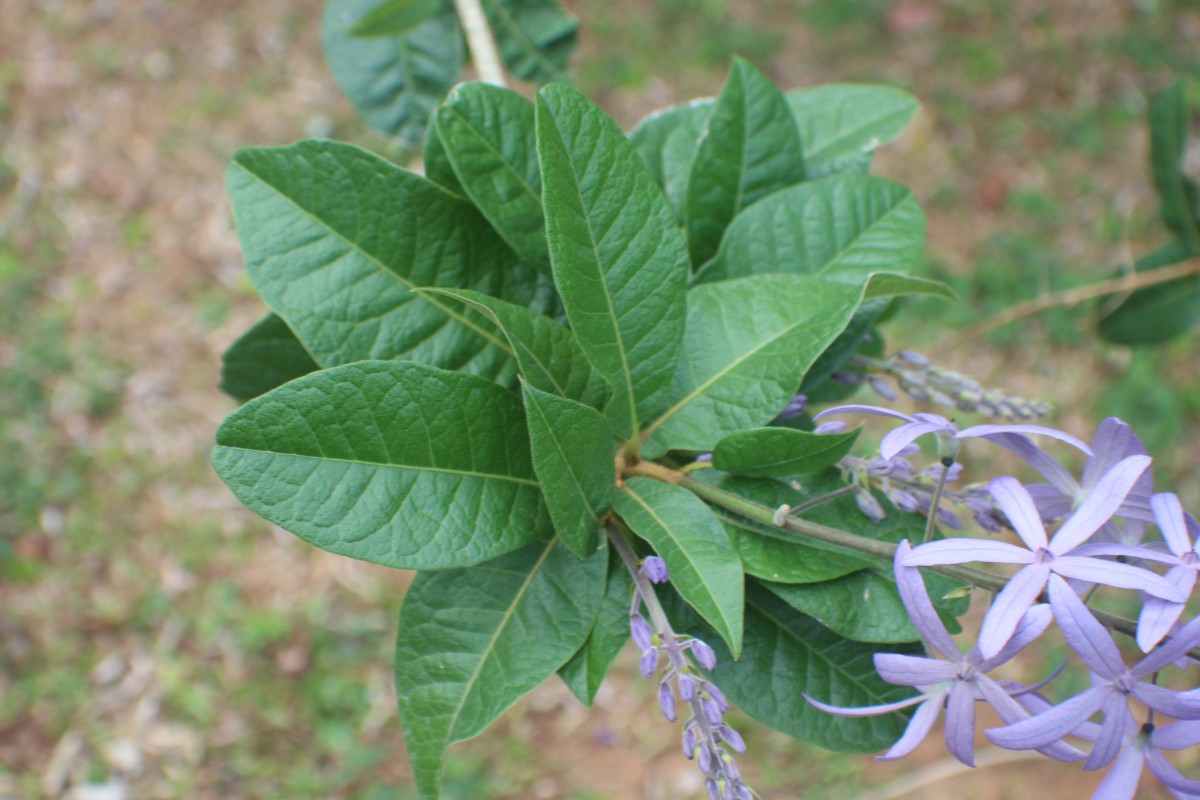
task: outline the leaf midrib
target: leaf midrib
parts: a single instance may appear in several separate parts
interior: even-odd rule
[[[897,109],[846,130],[841,135],[828,139],[810,152],[805,154],[806,158],[810,158],[815,162],[833,158],[844,153],[859,152],[861,148],[851,149],[842,147],[840,143],[858,138],[860,133],[876,126],[889,122],[894,118],[903,116],[908,113],[908,109]],[[834,152],[832,156],[824,155],[830,151]],[[840,148],[841,152],[834,148],[835,144]],[[795,113],[793,108],[793,117]]]
[[[566,471],[580,496],[583,500],[583,504],[589,516],[598,528],[601,521],[593,509],[587,493],[580,482],[574,466],[567,452],[563,449],[560,439],[538,400],[534,398],[533,407],[543,422],[553,441],[556,450],[566,465]]]
[[[497,337],[491,332],[480,327],[463,315],[425,295],[411,291],[416,287],[411,281],[386,266],[379,258],[369,253],[342,233],[326,223],[314,213],[297,202],[294,198],[241,163],[234,161],[235,166],[247,175],[285,200],[299,212],[310,219],[312,223],[341,241],[351,250],[357,253],[385,274],[390,276],[413,295],[424,300],[452,319],[511,356],[516,357],[507,342]]]

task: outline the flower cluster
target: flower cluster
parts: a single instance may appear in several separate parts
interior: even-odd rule
[[[1015,453],[1036,469],[1048,483],[1026,486],[1013,477],[996,477],[985,489],[997,513],[1015,533],[1021,544],[967,537],[897,547],[893,569],[900,596],[926,647],[929,657],[876,654],[875,669],[888,683],[915,687],[921,693],[903,702],[860,708],[841,708],[808,697],[811,704],[834,715],[865,716],[917,706],[905,732],[881,759],[902,758],[927,736],[944,708],[948,751],[965,764],[974,766],[975,706],[980,701],[990,706],[1005,724],[985,732],[992,743],[1008,749],[1034,750],[1061,761],[1082,761],[1085,771],[1112,767],[1095,797],[1116,800],[1133,797],[1143,765],[1178,797],[1200,798],[1200,783],[1185,778],[1160,751],[1200,745],[1200,689],[1176,690],[1163,680],[1173,670],[1190,666],[1193,649],[1200,645],[1200,617],[1179,625],[1200,570],[1196,521],[1172,494],[1152,494],[1150,460],[1140,442],[1120,419],[1105,420],[1090,446],[1060,432],[1028,425],[978,426],[961,431],[937,415],[904,415],[875,407],[845,406],[824,413],[866,412],[901,418],[905,423],[884,437],[880,463],[855,464],[865,474],[901,484],[887,494],[899,508],[922,510],[919,503],[905,500],[916,474],[906,460],[917,437],[932,433],[939,438],[939,453],[951,452],[960,439],[985,438]],[[990,563],[1019,566],[992,598],[974,646],[963,656],[935,611],[920,570],[966,563]],[[1091,689],[1053,704],[1039,693],[1058,673],[1031,687],[997,679],[990,675],[1041,636],[1054,623],[1077,659],[1092,675]],[[1109,630],[1090,606],[1100,586],[1137,592],[1144,602],[1135,637],[1146,655],[1127,667]],[[1088,455],[1079,479],[1027,437],[1033,432],[1066,442]],[[1142,543],[1150,522],[1158,526],[1163,541]],[[1092,744],[1086,753],[1066,741],[1069,736]],[[1159,716],[1180,721],[1162,726]]]
[[[641,651],[640,672],[648,679],[656,677],[665,658],[666,667],[659,678],[657,697],[664,717],[671,723],[677,720],[677,698],[689,707],[690,714],[684,725],[682,748],[685,758],[696,761],[705,778],[705,788],[710,800],[752,800],[754,794],[744,782],[731,750],[741,754],[745,752],[744,739],[723,718],[730,706],[722,692],[690,664],[688,653],[706,670],[712,670],[716,664],[715,652],[701,640],[676,634],[666,621],[650,583],[665,583],[669,578],[666,565],[660,557],[652,556],[645,559],[635,579],[635,588],[630,615],[631,636]],[[640,608],[644,603],[658,623],[657,630],[641,615]]]

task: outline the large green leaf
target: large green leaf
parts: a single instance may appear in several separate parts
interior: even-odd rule
[[[925,234],[925,215],[909,190],[879,178],[863,175],[840,175],[816,180],[775,193],[738,217],[729,228],[715,259],[702,270],[697,280],[710,281],[763,273],[788,272],[824,276],[833,280],[861,282],[874,272],[905,273],[918,256]]]
[[[635,477],[627,480],[623,491],[617,492],[614,498],[614,509],[636,534],[647,541],[666,563],[675,589],[723,638],[736,655],[742,647],[744,578],[740,560],[723,528],[704,502],[687,490],[651,479]]]
[[[765,584],[766,588],[793,608],[809,616],[841,636],[860,642],[898,643],[919,641],[920,636],[911,622],[894,582],[889,575],[876,570],[863,570],[834,580],[807,584]]]
[[[534,107],[530,101],[514,91],[484,83],[469,83],[457,86],[436,114],[437,131],[459,184],[496,231],[524,262],[548,273],[549,265],[541,198],[541,183],[536,154]]]
[[[768,78],[743,59],[736,59],[708,120],[706,132],[700,141],[687,186],[686,217],[689,251],[693,265],[703,264],[715,253],[726,228],[741,211],[771,193],[805,180],[805,171],[801,138],[796,122],[783,95]]]
[[[630,637],[630,604],[632,584],[629,574],[620,558],[611,551],[606,592],[594,626],[585,643],[559,671],[560,676],[571,691],[581,702],[590,707],[605,675]]]
[[[685,184],[697,144],[712,113],[714,102],[711,98],[703,98],[659,110],[642,119],[627,136],[642,158],[653,179],[666,190],[671,172],[682,172]],[[677,165],[667,163],[675,159],[667,153],[670,148],[668,141],[679,135],[679,142],[691,142],[691,157],[686,158],[686,168],[677,168]]]
[[[1098,332],[1107,340],[1121,344],[1141,345],[1165,342],[1193,328],[1200,320],[1200,276],[1192,275],[1135,291],[1098,322]],[[1135,272],[1146,272],[1175,264],[1193,257],[1182,242],[1174,242],[1161,249],[1138,259],[1135,265]]]
[[[754,428],[729,435],[719,441],[713,451],[713,467],[724,472],[751,477],[790,477],[797,474],[822,471],[834,465],[849,452],[858,436],[858,430],[837,434],[820,434],[785,428]]]
[[[398,138],[409,147],[416,147],[422,141],[425,125],[433,110],[458,80],[465,58],[461,32],[452,6],[446,2],[438,13],[403,34],[364,39],[351,33],[353,26],[380,5],[378,0],[327,0],[322,20],[322,45],[326,61],[336,82],[358,112],[371,125]]]
[[[456,297],[486,314],[504,333],[514,351],[520,372],[529,384],[545,391],[601,409],[611,395],[611,389],[592,367],[572,333],[554,320],[532,310],[468,290],[430,289],[429,291]]]
[[[448,744],[476,736],[515,702],[557,670],[582,645],[592,628],[605,591],[607,550],[600,550],[581,562],[556,540],[535,544],[470,569],[420,573],[408,589],[400,616],[395,659],[397,693],[408,752],[422,798],[437,798],[444,754]]]
[[[425,134],[425,140],[423,146],[423,154],[424,173],[426,178],[453,193],[465,198],[466,192],[458,180],[437,128],[436,119],[436,113],[430,118]]]
[[[483,378],[408,362],[366,361],[313,373],[251,401],[227,418],[218,431],[213,463],[217,473],[248,508],[324,550],[392,567],[414,569],[460,567],[492,558],[552,533],[531,461],[526,424],[519,398]]]
[[[414,28],[434,15],[441,5],[441,0],[385,0],[355,24],[349,31],[351,35],[366,38],[403,34]]]
[[[1168,89],[1154,96],[1150,104],[1149,115],[1151,139],[1151,167],[1155,188],[1160,200],[1162,218],[1165,224],[1178,238],[1184,250],[1191,255],[1200,251],[1200,188],[1185,172],[1183,166],[1191,125],[1191,117],[1182,83],[1177,83]]]
[[[643,453],[652,459],[671,449],[709,450],[726,435],[768,423],[789,403],[810,365],[845,327],[859,303],[860,288],[797,275],[773,274],[697,286],[688,292],[685,346],[671,385],[671,406],[644,431]]]
[[[903,714],[857,718],[840,717],[819,711],[804,701],[803,692],[829,704],[854,707],[893,702],[918,694],[916,689],[886,684],[875,672],[873,658],[879,646],[847,640],[796,610],[765,589],[751,582],[746,595],[745,643],[740,660],[735,663],[720,641],[714,642],[718,663],[711,676],[729,700],[750,716],[779,731],[839,752],[871,752],[884,750],[898,738],[906,725]],[[921,655],[923,648],[917,644],[893,644],[886,647],[886,651]]]
[[[613,121],[577,90],[554,84],[539,92],[537,103],[538,154],[543,182],[543,200],[553,272],[570,324],[585,353],[615,391],[607,412],[619,437],[632,438],[644,420],[652,418],[668,405],[667,392],[682,347],[688,262],[685,243],[661,190],[655,185],[640,158]]]
[[[578,20],[564,10],[558,0],[483,0],[482,4],[506,67],[516,77],[541,85],[554,81],[569,82],[570,77],[566,70],[566,65],[577,43]]]
[[[859,84],[831,84],[786,92],[787,101],[797,120],[804,145],[806,171],[809,179],[845,171],[867,171],[875,149],[900,135],[919,109],[919,102],[911,95],[901,90],[886,86]]]
[[[603,523],[603,516],[610,506],[616,478],[615,463],[616,443],[611,424],[600,412],[582,403],[546,392],[526,383],[522,387],[530,438],[533,463],[556,531],[566,546],[582,558],[594,552],[597,545],[597,533]]]
[[[492,323],[457,300],[409,291],[416,286],[468,287],[524,305],[541,302],[536,272],[516,262],[516,258],[470,204],[425,179],[355,147],[331,142],[306,141],[287,147],[242,150],[226,174],[248,271],[262,298],[288,323],[317,362],[326,367],[365,359],[406,358],[496,378],[513,372],[512,349]]]
[[[315,362],[284,321],[275,314],[269,314],[232,344],[222,356],[221,390],[238,400],[245,401],[265,393],[289,381],[319,369],[319,365]]]

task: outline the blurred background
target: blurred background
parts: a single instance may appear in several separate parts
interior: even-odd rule
[[[265,311],[244,273],[223,187],[223,170],[237,148],[328,135],[394,155],[393,145],[360,122],[323,65],[319,42],[320,0],[0,0],[0,799],[128,800],[134,798],[412,798],[389,672],[396,613],[409,575],[325,555],[242,510],[206,464],[215,428],[235,404],[217,391],[220,352]],[[1155,457],[1158,482],[1197,508],[1200,480],[1190,445],[1200,428],[1200,361],[1194,336],[1138,351],[1103,343],[1094,333],[1095,303],[1059,307],[965,338],[925,325],[930,315],[959,330],[1023,301],[1106,278],[1165,241],[1147,163],[1147,96],[1182,78],[1193,102],[1200,100],[1200,3],[1177,0],[975,0],[564,0],[582,20],[582,42],[573,65],[580,85],[627,128],[656,107],[719,91],[731,55],[746,56],[786,89],[837,80],[891,83],[921,98],[925,108],[903,139],[879,153],[874,172],[912,187],[931,219],[924,273],[953,283],[965,303],[910,305],[887,329],[892,345],[933,351],[943,363],[1012,391],[1056,403],[1055,424],[1088,439],[1099,419],[1115,413],[1132,423]],[[446,798],[663,799],[699,797],[700,781],[626,651],[590,712],[551,680],[478,739],[451,749]],[[764,798],[1087,796],[1097,777],[1025,757],[968,774],[935,741],[900,766],[818,751],[734,716],[751,749],[743,764]]]

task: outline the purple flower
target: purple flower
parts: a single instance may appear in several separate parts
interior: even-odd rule
[[[1097,711],[1103,714],[1104,720],[1096,737],[1096,743],[1085,765],[1086,770],[1099,769],[1112,761],[1120,749],[1129,713],[1128,702],[1131,697],[1154,711],[1177,719],[1200,720],[1200,690],[1178,693],[1143,680],[1172,663],[1200,641],[1200,619],[1193,621],[1167,644],[1148,655],[1131,668],[1125,666],[1118,649],[1109,634],[1062,578],[1050,576],[1049,595],[1055,619],[1070,647],[1093,673],[1092,688],[1034,717],[986,732],[993,744],[1010,749],[1030,749],[1046,746],[1075,731]]]
[[[1200,723],[1194,721],[1176,722],[1159,728],[1150,722],[1139,726],[1131,715],[1127,715],[1120,754],[1093,796],[1094,800],[1133,800],[1144,766],[1148,765],[1152,774],[1179,798],[1200,798],[1200,782],[1189,780],[1165,758],[1160,750],[1179,750],[1200,744]],[[1089,723],[1085,727],[1096,731],[1079,730],[1075,733],[1085,738],[1095,738],[1100,726]]]
[[[1036,484],[1027,487],[1043,518],[1049,520],[1068,516],[1098,480],[1118,462],[1131,455],[1146,455],[1146,449],[1127,424],[1111,416],[1100,424],[1091,445],[1091,451],[1078,480],[1056,460],[1022,434],[1004,434],[991,439],[1025,460],[1048,480],[1049,484]],[[1116,514],[1120,516],[1148,522],[1153,520],[1148,503],[1152,487],[1152,476],[1148,471],[1140,477]],[[1104,541],[1123,541],[1134,545],[1139,540],[1145,525],[1132,524],[1123,532],[1111,523],[1106,523],[1097,538]]]
[[[994,498],[1026,546],[1022,548],[1010,543],[975,539],[951,539],[925,544],[915,549],[905,560],[905,566],[925,566],[977,562],[1025,564],[995,598],[985,617],[978,644],[985,657],[995,656],[1009,639],[1023,615],[1043,591],[1052,573],[1095,583],[1138,590],[1175,602],[1186,599],[1179,591],[1163,578],[1147,570],[1130,565],[1070,553],[1114,514],[1138,478],[1150,464],[1150,457],[1137,455],[1124,458],[1095,483],[1075,513],[1067,519],[1049,541],[1042,521],[1031,497],[1018,481],[1010,477],[995,478],[989,486]]]
[[[649,556],[644,561],[642,567],[643,574],[653,583],[659,584],[666,583],[669,579],[669,574],[667,566],[661,557],[655,556]]]
[[[1047,607],[1038,605],[1025,613],[1009,645],[993,658],[984,658],[977,647],[963,657],[934,608],[918,569],[902,566],[912,547],[904,540],[897,549],[895,567],[897,586],[906,609],[931,654],[927,657],[896,654],[876,654],[875,659],[876,670],[884,680],[897,685],[913,686],[922,690],[922,694],[900,702],[856,708],[831,706],[804,695],[810,704],[828,713],[856,717],[882,714],[917,705],[917,709],[900,739],[879,760],[898,759],[912,752],[928,735],[942,709],[946,709],[945,737],[948,750],[965,765],[974,766],[975,703],[981,699],[993,707],[1003,720],[1014,722],[1028,718],[1028,714],[1006,689],[985,674],[1008,661],[1043,632],[1050,623],[1051,616]],[[1084,755],[1060,742],[1043,748],[1045,754],[1061,760],[1078,760]]]
[[[844,405],[824,410],[815,416],[814,421],[833,414],[862,413],[891,417],[904,420],[906,424],[902,425],[886,434],[881,442],[880,453],[885,459],[889,459],[898,453],[904,446],[929,433],[935,434],[947,447],[946,455],[955,456],[959,440],[978,437],[992,439],[1003,434],[1042,434],[1068,443],[1091,456],[1091,450],[1085,443],[1071,435],[1048,427],[1022,424],[999,425],[995,424],[973,426],[960,431],[954,423],[939,415],[926,413],[919,413],[910,416],[887,408],[867,405]]]

